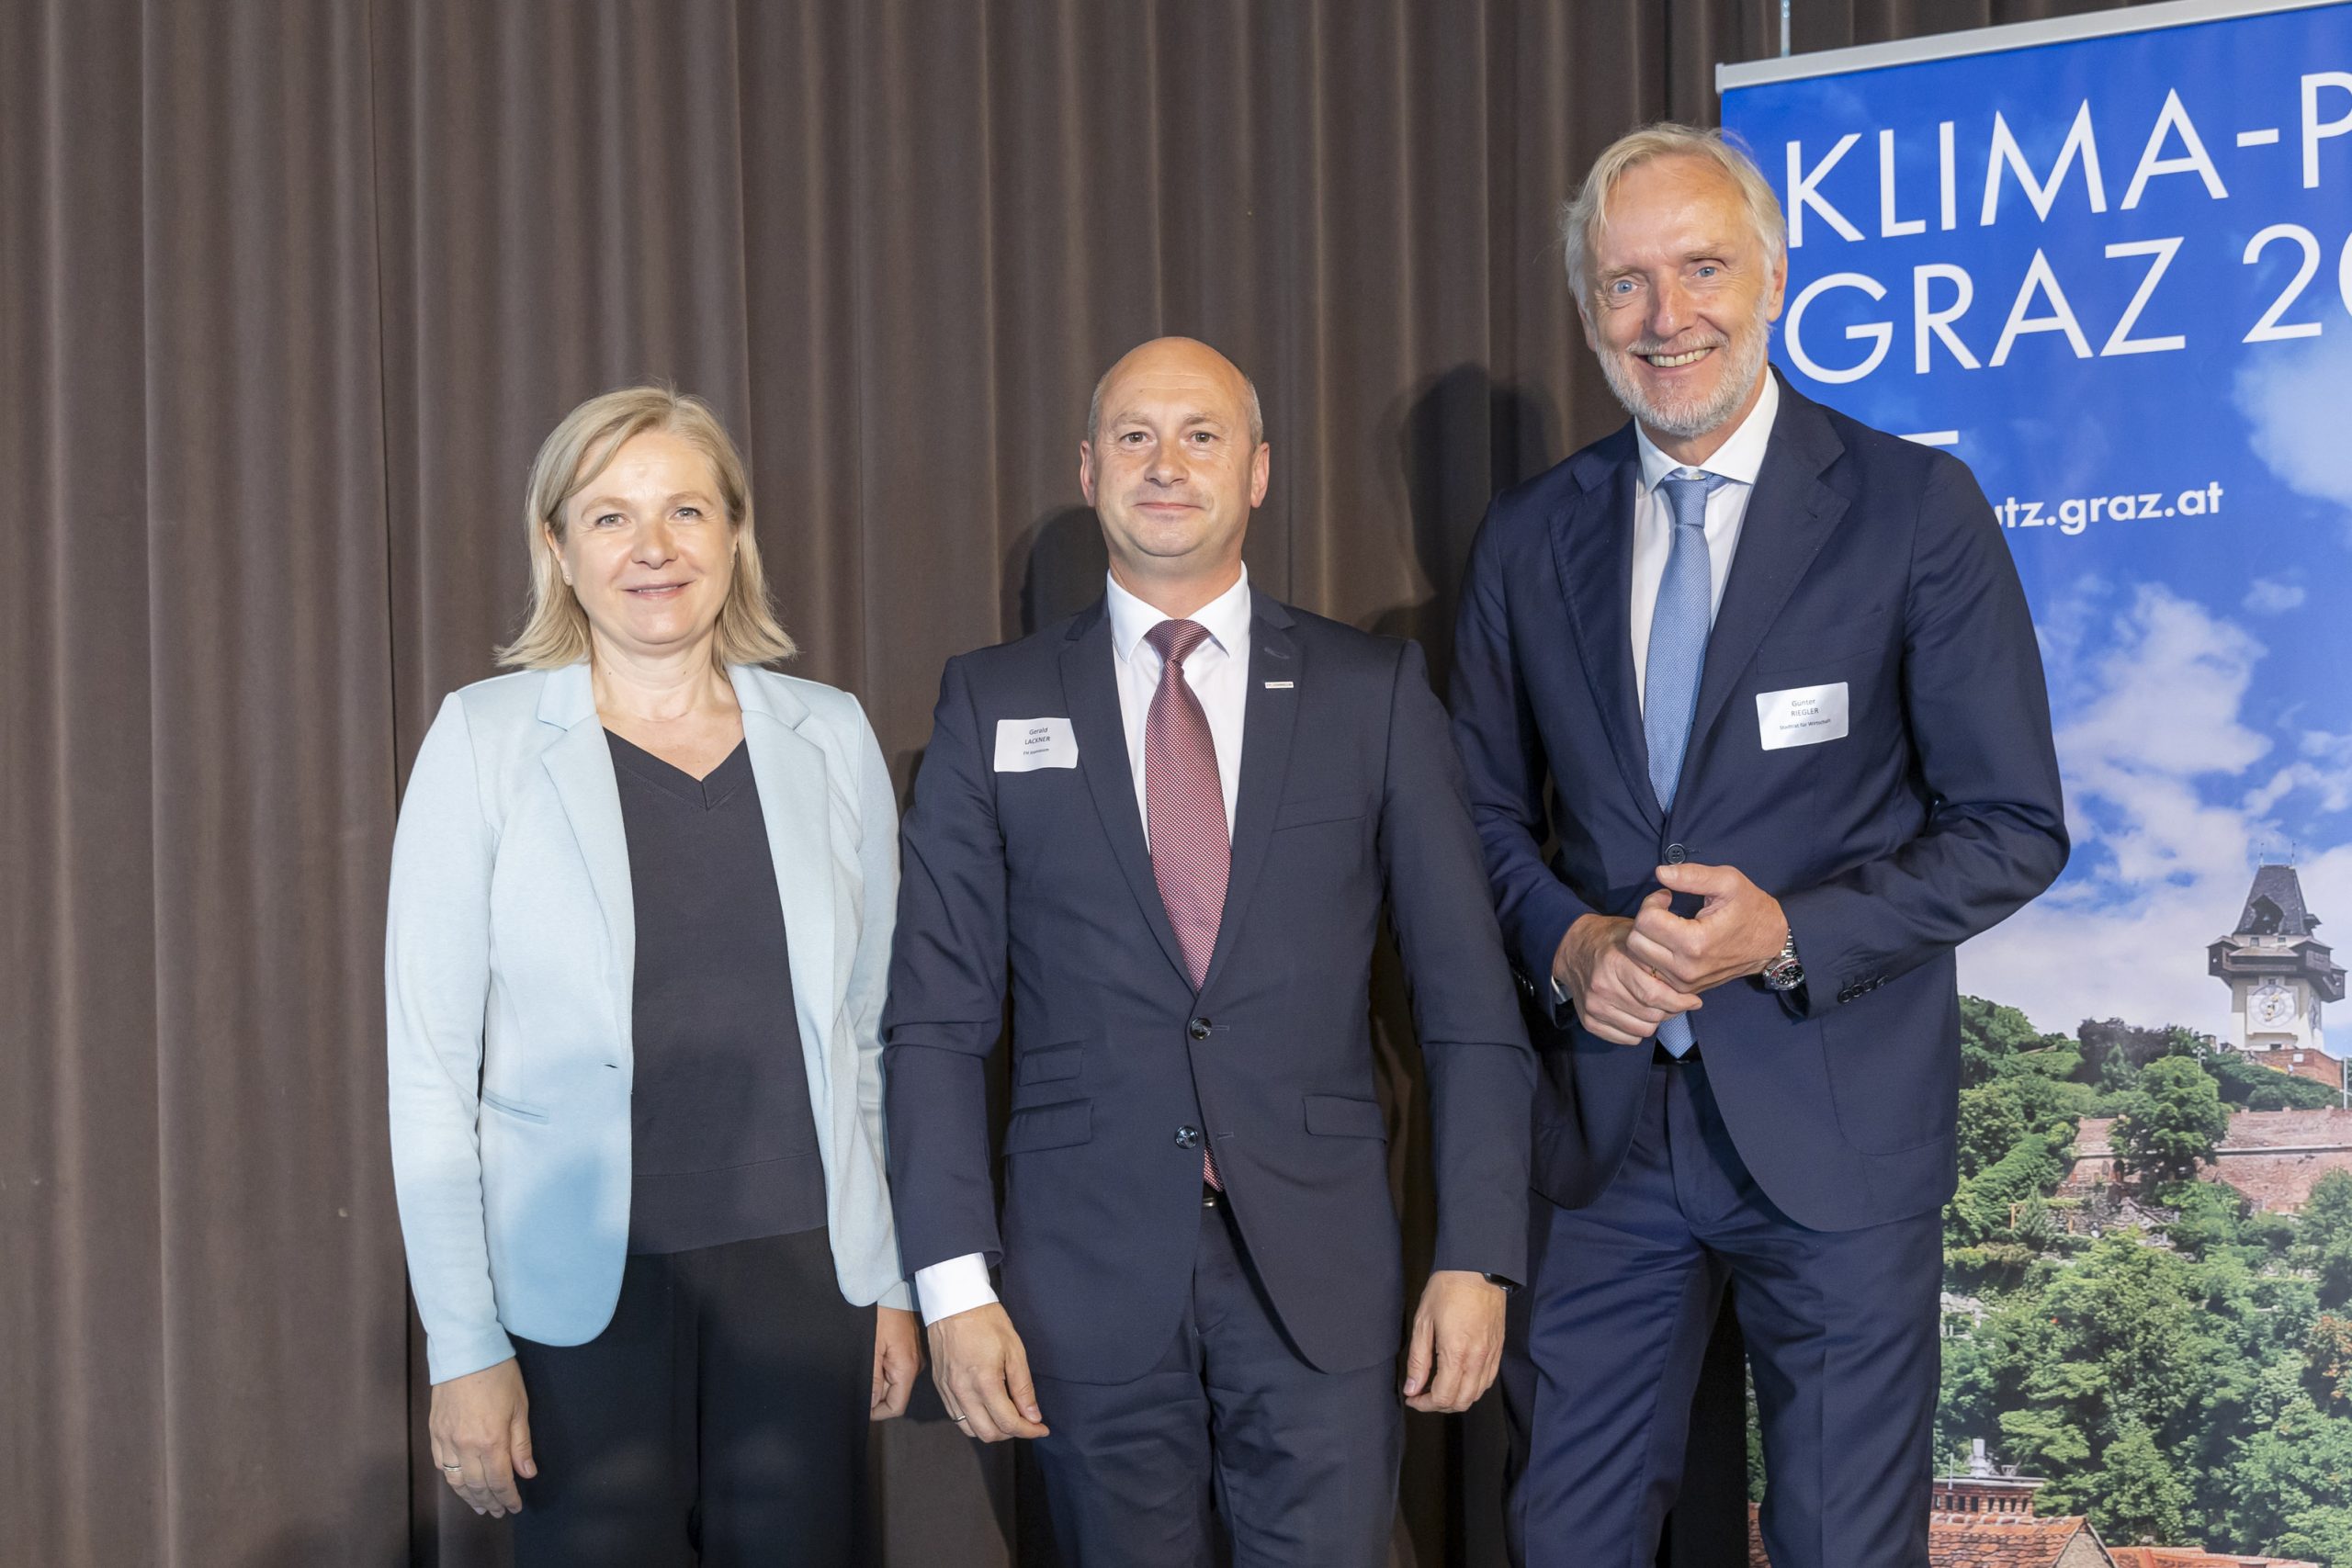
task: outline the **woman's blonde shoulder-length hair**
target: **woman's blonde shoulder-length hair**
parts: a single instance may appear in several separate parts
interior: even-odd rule
[[[605,469],[621,446],[639,434],[660,429],[701,450],[711,465],[735,545],[730,587],[717,620],[714,650],[718,664],[760,664],[792,657],[797,648],[775,616],[756,544],[748,477],[738,450],[713,412],[701,400],[656,384],[609,391],[578,405],[546,438],[531,467],[526,494],[525,521],[531,562],[531,597],[528,615],[517,637],[497,651],[501,664],[528,669],[553,669],[582,661],[591,652],[589,620],[562,573],[555,544],[564,536],[564,505]]]

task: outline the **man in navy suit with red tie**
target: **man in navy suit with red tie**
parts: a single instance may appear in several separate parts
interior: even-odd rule
[[[1080,450],[1081,486],[1101,518],[1111,567],[1103,602],[1026,638],[951,660],[905,829],[900,908],[885,1027],[890,1176],[902,1252],[929,1327],[936,1381],[950,1415],[979,1439],[1035,1438],[1058,1542],[1080,1564],[1192,1568],[1215,1561],[1218,1514],[1236,1565],[1385,1564],[1401,1450],[1401,1407],[1464,1410],[1496,1375],[1509,1286],[1523,1280],[1532,1062],[1446,725],[1417,648],[1297,612],[1250,588],[1240,545],[1271,472],[1254,389],[1205,344],[1166,338],[1134,350],[1102,378]],[[1409,1330],[1368,1019],[1368,972],[1385,904],[1408,972],[1430,1089],[1439,1223],[1435,1264]],[[1012,994],[1012,1091],[1001,1219],[988,1139],[984,1066],[1001,1028],[1008,966]]]
[[[1495,502],[1475,545],[1455,643],[1454,719],[1505,937],[1525,987],[1556,1027],[1542,1031],[1528,1289],[1516,1303],[1502,1382],[1515,1433],[1510,1539],[1519,1562],[1545,1568],[1629,1568],[1650,1562],[1682,1473],[1690,1393],[1726,1280],[1749,1354],[1766,1453],[1762,1534],[1776,1568],[1927,1568],[1942,1204],[1953,1190],[1959,1042],[1953,949],[2036,896],[2062,869],[2068,847],[2036,637],[2003,536],[1968,470],[1953,457],[1871,430],[1797,395],[1765,362],[1786,276],[1780,206],[1747,155],[1714,133],[1657,125],[1609,148],[1562,220],[1585,335],[1633,423]]]

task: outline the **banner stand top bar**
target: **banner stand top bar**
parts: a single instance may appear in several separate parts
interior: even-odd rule
[[[2160,3],[2062,17],[1990,27],[1912,39],[1868,45],[1754,62],[1716,65],[1716,86],[1719,94],[1738,88],[1880,68],[2252,16],[2342,4],[2344,0],[2169,0]]]

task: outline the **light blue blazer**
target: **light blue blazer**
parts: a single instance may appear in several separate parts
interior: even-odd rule
[[[557,1346],[587,1342],[609,1323],[621,1283],[630,1207],[634,911],[626,838],[614,768],[584,664],[486,680],[448,695],[422,746],[399,817],[390,881],[386,983],[391,1155],[411,1281],[427,1336],[430,1381],[439,1383],[511,1356],[510,1334]],[[888,964],[898,875],[895,801],[879,748],[856,700],[835,689],[754,667],[730,667],[781,896],[798,1025],[827,1188],[828,1221],[838,1280],[848,1302],[910,1307],[886,1186],[878,1025]]]

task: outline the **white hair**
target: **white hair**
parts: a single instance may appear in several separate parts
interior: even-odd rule
[[[1580,312],[1590,313],[1593,254],[1606,227],[1607,200],[1624,174],[1639,164],[1665,156],[1687,156],[1712,162],[1733,181],[1743,197],[1754,235],[1770,267],[1777,265],[1785,254],[1784,218],[1778,198],[1744,144],[1719,130],[1703,130],[1673,122],[1660,122],[1636,129],[1612,143],[1598,156],[1578,192],[1562,208],[1559,222],[1568,279]]]

